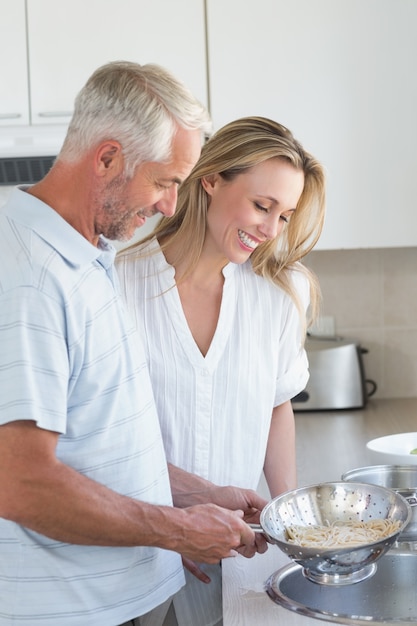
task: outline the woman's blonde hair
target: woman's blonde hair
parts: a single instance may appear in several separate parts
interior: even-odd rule
[[[146,241],[156,236],[164,250],[164,243],[178,241],[179,245],[174,247],[181,252],[176,261],[187,261],[187,276],[196,265],[202,250],[206,232],[207,214],[210,198],[201,184],[202,178],[214,174],[219,174],[226,180],[230,180],[254,166],[268,159],[279,158],[291,163],[296,169],[304,172],[304,188],[295,211],[288,224],[278,237],[258,246],[251,255],[250,259],[255,273],[272,281],[287,292],[301,309],[290,278],[290,270],[296,269],[303,272],[310,280],[310,322],[317,315],[320,297],[318,282],[314,274],[298,262],[314,247],[322,231],[325,209],[325,177],[323,168],[319,162],[303,148],[288,129],[278,123],[264,117],[246,117],[231,122],[216,132],[203,147],[201,155],[193,170],[179,188],[177,209],[173,217],[162,217],[151,234],[140,242]]]

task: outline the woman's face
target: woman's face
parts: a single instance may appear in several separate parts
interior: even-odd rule
[[[210,196],[207,220],[207,231],[205,243],[205,250],[222,256],[231,262],[239,264],[245,262],[258,245],[279,235],[285,225],[290,219],[295,210],[304,187],[304,172],[296,169],[287,161],[277,158],[272,158],[253,167],[230,181],[226,181],[219,175],[210,176],[202,180],[203,187]]]

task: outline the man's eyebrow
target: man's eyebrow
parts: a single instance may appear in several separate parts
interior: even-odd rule
[[[175,176],[176,177],[168,178],[164,178],[160,179],[160,182],[163,183],[173,183],[179,185],[184,181],[181,179]]]

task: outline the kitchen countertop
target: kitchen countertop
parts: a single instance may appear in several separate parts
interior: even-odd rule
[[[409,399],[370,399],[364,409],[317,412],[296,412],[298,483],[300,487],[315,483],[340,480],[345,471],[366,466],[371,464],[367,454],[366,442],[377,437],[400,432],[409,432],[417,430],[417,398]],[[276,546],[271,545],[266,553],[250,559],[239,556],[224,560],[222,564],[223,580],[223,626],[253,626],[259,623],[263,626],[310,626],[329,625],[329,621],[308,617],[287,609],[274,603],[265,593],[264,585],[269,576],[292,561]],[[267,498],[265,485],[261,483],[260,490]]]

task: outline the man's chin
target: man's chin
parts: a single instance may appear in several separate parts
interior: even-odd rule
[[[129,228],[130,229],[124,229],[123,232],[120,231],[116,233],[113,233],[117,236],[113,236],[112,239],[121,242],[128,242],[134,237],[137,230],[144,225],[146,221],[146,217],[137,215],[136,214],[135,218]]]

